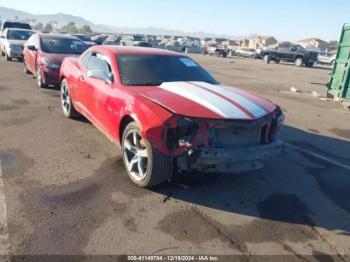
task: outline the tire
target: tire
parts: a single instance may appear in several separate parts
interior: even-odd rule
[[[1,52],[1,56],[4,57],[5,55],[5,54],[2,50]]]
[[[275,60],[275,63],[278,64],[282,61],[280,60]]]
[[[28,75],[32,73],[27,69],[27,68],[25,60],[23,60],[23,66],[25,74],[29,74]]]
[[[80,117],[80,114],[76,111],[72,102],[68,85],[67,81],[64,79],[61,83],[60,89],[61,105],[63,113],[64,116],[69,119],[76,119]]]
[[[39,68],[38,67],[36,71],[36,75],[37,83],[38,87],[43,89],[49,87],[44,82],[42,78],[42,75]]]
[[[303,65],[303,59],[301,58],[297,58],[295,61],[295,66],[298,67],[302,67]]]
[[[264,54],[264,60],[265,64],[269,64],[271,60],[270,55],[266,54],[265,56]]]
[[[122,144],[122,154],[125,167],[129,177],[137,186],[144,188],[150,188],[162,184],[170,179],[173,169],[173,162],[171,158],[153,148],[151,144],[148,141],[144,140],[140,134],[140,129],[135,122],[131,122],[125,129],[123,133]],[[135,155],[139,153],[139,157]]]
[[[312,63],[306,63],[306,67],[311,68],[315,65]]]
[[[12,57],[8,56],[8,54],[6,54],[6,60],[8,61],[12,61]]]

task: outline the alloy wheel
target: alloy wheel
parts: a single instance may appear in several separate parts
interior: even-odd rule
[[[148,151],[143,139],[139,133],[135,130],[130,130],[126,135],[123,142],[123,155],[126,166],[130,175],[137,181],[143,181],[147,177],[148,171]]]
[[[62,108],[65,114],[69,114],[71,105],[71,103],[69,91],[67,86],[64,82],[61,87],[61,100]]]

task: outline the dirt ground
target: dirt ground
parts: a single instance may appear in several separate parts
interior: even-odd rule
[[[267,161],[264,170],[237,175],[202,174],[196,173],[182,176],[172,183],[150,190],[137,188],[129,180],[124,170],[119,150],[93,126],[86,121],[69,121],[62,116],[58,91],[53,89],[39,90],[32,76],[24,75],[22,63],[0,61],[0,194],[2,254],[23,255],[105,255],[136,254],[143,255],[188,254],[243,255],[249,257],[256,255],[295,255],[302,260],[317,261],[319,256],[331,255],[345,261],[350,259],[350,113],[337,103],[316,98],[311,95],[314,90],[324,97],[330,71],[327,67],[297,68],[290,64],[265,64],[260,60],[232,58],[222,58],[194,55],[195,59],[225,84],[253,91],[274,101],[282,107],[287,117],[280,137],[289,143],[283,156]],[[297,94],[290,93],[291,86],[303,92]]]

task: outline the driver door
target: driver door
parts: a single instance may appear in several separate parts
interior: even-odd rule
[[[109,103],[112,99],[114,90],[112,68],[110,63],[108,57],[100,53],[93,52],[89,58],[86,66],[86,70],[82,80],[81,81],[81,86],[80,90],[86,94],[82,95],[84,101],[82,101],[91,121],[96,125],[106,132],[107,134],[111,134],[111,122],[109,117],[110,111]],[[92,76],[92,74],[88,72],[97,71],[104,72],[105,76],[110,78],[110,81],[100,78]]]

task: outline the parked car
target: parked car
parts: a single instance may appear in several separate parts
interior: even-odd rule
[[[133,44],[135,45],[133,46],[140,47],[147,47],[151,48],[152,46],[152,44],[147,42],[138,42]]]
[[[318,58],[318,52],[305,50],[302,46],[296,45],[290,45],[286,46],[280,45],[275,48],[271,48],[269,49],[263,50],[261,54],[263,58],[265,63],[270,63],[270,61],[275,61],[277,64],[281,61],[289,62],[293,62],[298,68],[304,65],[307,67],[311,67],[317,62]]]
[[[182,48],[182,52],[186,53],[187,54],[202,54],[203,52],[203,48],[201,46],[197,45],[193,45],[191,46],[185,46]]]
[[[270,101],[246,91],[221,85],[197,63],[189,57],[175,52],[160,49],[114,46],[100,46],[91,48],[80,57],[70,57],[65,59],[61,68],[61,101],[64,117],[74,118],[82,114],[88,119],[113,141],[121,145],[123,161],[130,179],[140,187],[150,187],[158,185],[168,180],[173,171],[186,172],[193,170],[204,172],[240,172],[262,168],[265,159],[281,152],[283,143],[277,140],[278,131],[284,119],[281,109]]]
[[[336,54],[331,56],[327,55],[319,55],[318,58],[318,64],[331,65],[332,67],[335,63],[337,54],[336,56]]]
[[[15,20],[6,20],[6,21],[2,23],[0,30],[0,34],[3,33],[6,28],[14,28],[21,29],[32,30],[32,29],[29,23],[24,22]]]
[[[241,49],[236,50],[236,53],[235,51],[236,56],[245,57],[256,59],[260,58],[259,54],[256,49],[243,48]]]
[[[95,35],[91,37],[93,38],[91,38],[93,41],[94,42],[98,45],[102,45],[104,41],[106,41],[107,40],[109,36],[107,35],[101,34],[103,35]]]
[[[96,45],[97,44],[93,41],[92,40],[90,36],[82,34],[72,34],[72,36],[76,37],[85,43],[86,46],[89,47]]]
[[[22,62],[23,58],[23,48],[24,44],[34,33],[33,31],[24,29],[6,28],[3,33],[0,37],[0,46],[1,56],[6,56],[7,61],[12,61],[13,58],[15,58]]]
[[[204,55],[209,54],[211,56],[215,55],[216,56],[221,57],[219,56],[226,57],[227,57],[228,53],[227,53],[226,49],[223,48],[216,45],[209,45],[204,47]]]
[[[47,34],[36,34],[29,38],[25,45],[23,53],[24,55],[24,69],[27,74],[31,73],[36,76],[37,82],[39,87],[44,88],[50,86],[55,86],[59,85],[59,75],[61,64],[64,58],[70,56],[78,56],[84,52],[88,47],[80,40],[75,37],[65,35]]]
[[[119,37],[115,38],[110,40],[108,39],[101,44],[103,45],[121,45],[121,38]]]

